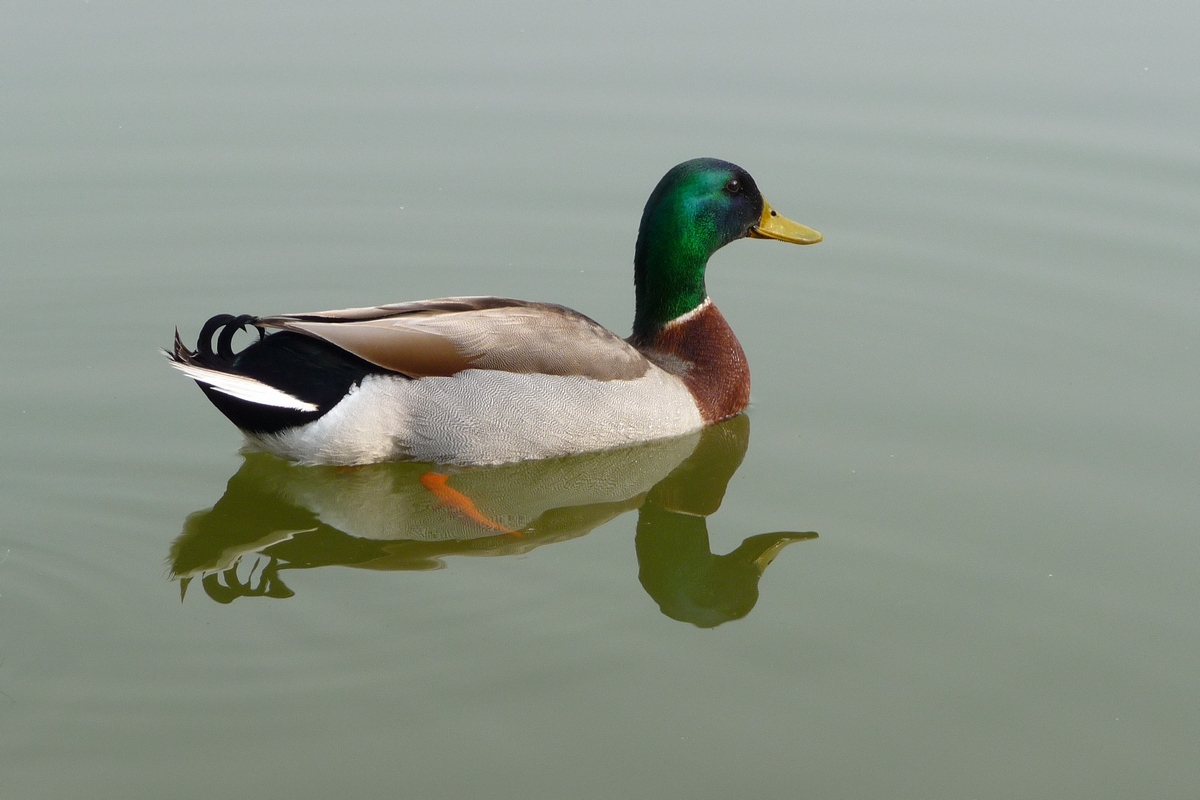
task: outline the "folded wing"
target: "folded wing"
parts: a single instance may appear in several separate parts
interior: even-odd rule
[[[374,307],[262,317],[255,319],[257,325],[302,333],[325,341],[381,367],[412,377],[449,376],[466,369],[498,370],[518,373],[580,376],[602,381],[639,379],[651,365],[633,346],[587,317],[563,306],[492,297],[466,297],[435,299]]]

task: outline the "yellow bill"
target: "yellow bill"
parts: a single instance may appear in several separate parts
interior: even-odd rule
[[[764,200],[762,215],[759,224],[750,230],[749,236],[753,238],[768,238],[802,245],[813,244],[821,242],[823,237],[819,232],[780,215]]]

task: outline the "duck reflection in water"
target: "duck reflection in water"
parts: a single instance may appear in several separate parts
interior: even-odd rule
[[[249,454],[214,508],[190,515],[170,551],[170,568],[184,595],[195,577],[211,599],[224,603],[250,596],[285,598],[294,594],[282,580],[283,571],[333,565],[379,570],[425,570],[442,568],[444,556],[514,556],[548,544],[582,536],[626,511],[639,510],[635,543],[641,584],[666,616],[706,628],[746,616],[757,602],[759,578],[778,553],[791,542],[816,538],[816,533],[776,532],[752,535],[729,554],[717,556],[710,551],[706,517],[719,509],[729,481],[743,460],[749,442],[749,418],[741,416],[689,436],[632,447],[559,459],[487,467],[447,469],[426,464],[397,463],[352,467],[299,467],[265,454]]]

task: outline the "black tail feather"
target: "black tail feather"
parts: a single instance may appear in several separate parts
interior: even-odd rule
[[[174,361],[252,378],[318,407],[317,411],[301,411],[262,406],[233,397],[198,381],[199,386],[213,404],[242,430],[260,433],[274,433],[287,428],[313,421],[335,405],[367,375],[389,372],[325,341],[296,332],[285,331],[268,334],[255,316],[222,314],[211,317],[202,327],[194,351],[186,348],[176,328],[173,351],[167,354]],[[259,331],[259,338],[238,352],[233,352],[232,339],[238,331],[246,330],[249,325]]]
[[[236,357],[232,349],[232,339],[236,332],[246,330],[247,325],[251,325],[258,330],[260,341],[266,336],[265,328],[256,322],[256,317],[246,314],[236,316],[228,314],[218,314],[206,321],[199,334],[196,351],[192,354],[198,363],[215,368],[232,365]],[[216,349],[214,353],[213,344],[214,335],[216,339]]]

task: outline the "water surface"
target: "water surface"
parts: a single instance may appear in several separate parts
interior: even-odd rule
[[[1200,185],[1198,12],[1186,3],[818,4],[569,7],[557,4],[399,6],[367,3],[167,7],[151,3],[87,2],[14,6],[0,26],[0,770],[13,797],[203,797],[231,790],[273,797],[1193,797],[1200,782],[1200,589],[1200,411]],[[211,314],[291,312],[460,294],[495,294],[566,303],[625,335],[632,317],[631,256],[642,203],[670,165],[702,154],[746,166],[774,208],[826,234],[817,248],[739,241],[712,259],[707,286],[740,337],[754,372],[753,405],[729,455],[709,461],[691,440],[619,455],[450,479],[500,531],[415,491],[426,469],[394,464],[346,477],[240,456],[238,433],[158,355],[177,324],[188,339]],[[757,566],[761,534],[809,534]]]

